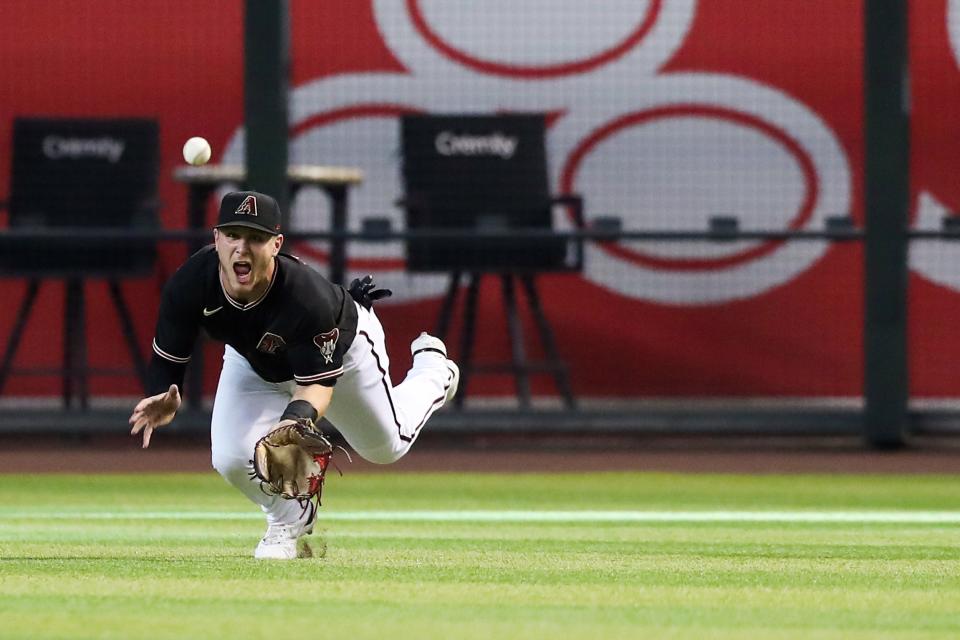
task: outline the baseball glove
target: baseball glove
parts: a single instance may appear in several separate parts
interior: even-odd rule
[[[254,449],[253,473],[260,481],[262,490],[269,495],[278,495],[284,498],[299,501],[305,510],[311,507],[312,499],[316,497],[316,505],[320,505],[320,497],[326,473],[334,448],[329,441],[321,434],[310,420],[282,420],[276,428],[257,442]]]

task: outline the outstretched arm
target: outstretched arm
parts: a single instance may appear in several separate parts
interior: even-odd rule
[[[332,396],[333,388],[316,384],[311,385],[298,385],[296,390],[276,425],[272,428],[271,432],[293,424],[307,422],[312,426],[322,418],[329,406]]]
[[[200,310],[202,306],[204,261],[210,261],[203,252],[198,252],[185,263],[164,286],[152,347],[153,355],[148,366],[145,397],[135,407],[129,420],[133,436],[143,432],[143,448],[148,448],[153,430],[172,421],[181,404],[180,391],[199,328]]]
[[[333,387],[329,387],[318,384],[310,385],[298,385],[295,392],[292,397],[291,402],[299,400],[304,400],[310,403],[317,412],[317,416],[315,421],[322,417],[328,408],[332,397]]]
[[[128,423],[132,425],[131,434],[136,435],[143,431],[143,439],[142,448],[148,448],[152,433],[155,429],[170,423],[173,419],[182,402],[177,385],[172,384],[166,392],[142,399],[135,407]]]

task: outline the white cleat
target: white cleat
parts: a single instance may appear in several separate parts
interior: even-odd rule
[[[443,358],[446,366],[451,375],[446,391],[444,404],[449,403],[456,394],[458,387],[460,375],[459,367],[451,360],[447,356],[447,351],[445,345],[442,340],[423,331],[411,344],[411,352],[416,360],[417,355],[422,353],[429,354],[435,354]]]
[[[445,345],[441,339],[423,332],[411,343],[411,354],[415,356],[420,353],[437,353],[446,358],[447,352]]]
[[[309,558],[313,556],[312,550],[304,537],[312,530],[312,526],[306,527],[298,523],[293,525],[283,524],[269,525],[264,537],[257,546],[253,556],[257,559],[266,559],[289,560],[300,558]]]

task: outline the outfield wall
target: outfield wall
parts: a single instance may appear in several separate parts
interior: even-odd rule
[[[585,195],[587,219],[616,214],[628,230],[700,230],[714,214],[737,215],[743,227],[761,230],[820,230],[833,215],[863,221],[862,9],[859,2],[828,0],[806,3],[729,0],[670,0],[539,3],[372,0],[368,2],[291,2],[291,162],[360,166],[368,179],[351,193],[349,228],[358,230],[365,216],[387,217],[402,228],[396,116],[406,112],[539,110],[551,114],[548,146],[553,187]],[[859,242],[744,240],[728,243],[632,241],[589,245],[583,274],[545,276],[541,293],[578,396],[628,399],[692,397],[858,399],[862,394],[863,250]],[[156,117],[161,130],[161,216],[166,229],[186,227],[186,192],[172,177],[185,138],[202,134],[213,143],[215,163],[243,159],[243,3],[180,1],[129,4],[90,0],[81,4],[12,2],[0,9],[0,176],[10,176],[10,121],[17,115]],[[942,215],[960,207],[954,106],[960,102],[960,2],[932,0],[911,3],[913,215],[915,229],[938,229]],[[927,401],[960,397],[960,382],[950,368],[959,345],[951,321],[960,311],[960,244],[931,239],[911,246],[910,363],[912,396]],[[440,275],[407,274],[401,243],[350,243],[347,278],[369,272],[396,294],[378,309],[388,329],[395,376],[409,363],[406,345],[421,329],[433,326],[446,280]],[[42,289],[16,364],[56,368],[61,356],[62,286],[54,282]],[[102,282],[88,286],[89,357],[94,367],[126,366],[119,326]],[[123,283],[131,299],[139,343],[148,348],[161,285],[187,253],[183,245],[163,244],[155,274]],[[494,361],[510,357],[496,281],[481,285],[476,354]],[[330,210],[321,194],[306,190],[292,203],[294,229],[326,229]],[[54,375],[9,378],[4,396],[56,396],[60,380]],[[0,335],[9,335],[25,282],[7,279],[2,285],[7,303],[0,315]],[[136,379],[96,376],[90,382],[94,395],[136,395]],[[511,395],[514,383],[507,375],[474,378],[471,392],[481,396]],[[319,241],[298,243],[296,253],[327,270],[328,245]],[[208,393],[215,387],[219,346],[208,345],[204,380]],[[536,378],[534,394],[554,394],[550,380]],[[7,198],[8,180],[0,180],[0,198]]]

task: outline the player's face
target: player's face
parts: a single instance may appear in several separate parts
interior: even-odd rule
[[[272,235],[265,232],[243,227],[228,227],[214,230],[215,245],[219,258],[223,282],[229,294],[238,300],[245,301],[258,297],[269,284],[274,272],[274,259],[283,243],[283,235]]]

